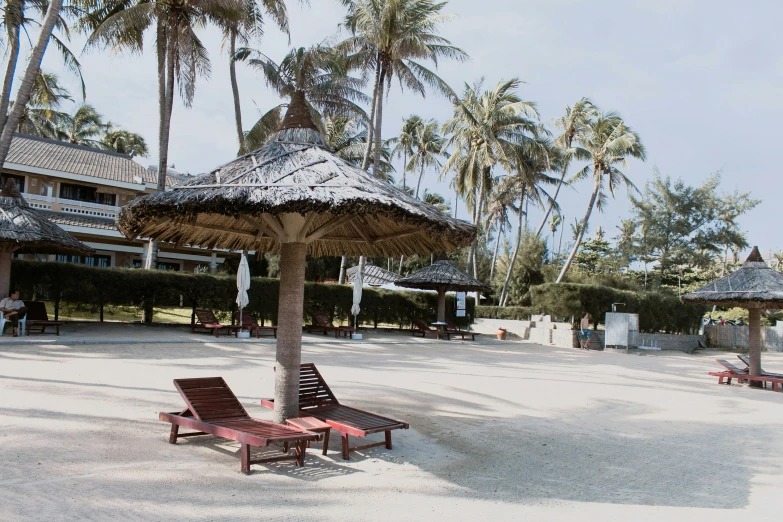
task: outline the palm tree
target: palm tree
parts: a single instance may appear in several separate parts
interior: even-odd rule
[[[0,137],[0,165],[4,164],[10,148],[12,138],[30,98],[35,81],[39,74],[41,62],[55,26],[59,18],[59,14],[62,7],[63,0],[50,0],[48,7],[41,26],[38,39],[32,50],[24,76],[16,97],[16,103],[4,123]]]
[[[390,142],[394,144],[393,155],[396,157],[403,157],[402,186],[404,191],[407,188],[406,181],[406,175],[408,161],[408,157],[413,155],[413,145],[415,138],[416,129],[422,124],[422,118],[414,114],[403,119],[403,125],[398,137],[390,139]]]
[[[428,0],[342,0],[349,10],[344,25],[353,35],[337,46],[359,56],[365,70],[374,70],[374,83],[370,120],[374,122],[373,137],[374,142],[373,167],[376,172],[379,166],[382,138],[383,94],[389,89],[394,78],[399,79],[401,87],[407,88],[425,96],[427,86],[449,97],[456,97],[451,88],[431,70],[423,66],[419,61],[428,60],[436,64],[442,58],[467,59],[467,54],[437,34],[439,26],[453,17],[440,13],[447,3]]]
[[[186,107],[190,107],[194,98],[197,77],[209,77],[211,66],[206,49],[196,34],[196,30],[202,28],[209,22],[221,27],[242,20],[245,15],[245,0],[178,0],[174,2],[166,0],[96,0],[89,3],[92,10],[80,18],[80,28],[90,33],[85,48],[101,46],[117,51],[142,52],[144,32],[155,26],[159,109],[158,176],[157,191],[165,191],[171,118],[173,106],[175,80],[179,87],[180,94]],[[157,242],[150,242],[145,269],[154,268],[157,264]]]
[[[260,0],[260,6],[258,0],[244,0],[244,16],[238,20],[229,19],[223,27],[224,45],[228,44],[229,62],[229,74],[232,90],[235,120],[239,146],[239,155],[246,153],[245,142],[245,136],[242,124],[241,109],[238,84],[236,74],[236,61],[245,59],[248,55],[243,53],[237,54],[237,42],[245,48],[254,40],[258,40],[263,34],[264,12],[273,20],[280,30],[290,36],[287,10],[284,0]]]
[[[551,246],[551,252],[554,258],[555,246],[555,236],[556,232],[562,223],[562,219],[560,213],[552,214],[549,227],[551,232],[552,237]]]
[[[4,126],[7,119],[11,92],[20,51],[20,36],[28,33],[28,27],[32,25],[38,25],[37,21],[27,16],[27,11],[32,10],[38,13],[38,17],[43,18],[49,6],[48,0],[10,0],[0,6],[0,11],[6,34],[8,49],[8,58],[0,101],[0,130]],[[53,33],[48,37],[61,54],[65,66],[77,76],[81,83],[82,95],[83,99],[86,95],[84,80],[81,73],[81,66],[78,60],[59,37]],[[66,40],[70,39],[69,26],[61,14],[73,15],[77,10],[77,6],[64,6],[55,18],[53,30],[62,31],[65,36]]]
[[[59,85],[59,79],[56,74],[43,72],[38,73],[28,102],[24,109],[17,127],[17,132],[48,138],[57,139],[56,129],[68,115],[58,110],[64,100],[71,100],[71,96],[67,89]]]
[[[82,145],[97,148],[102,148],[101,137],[109,128],[106,122],[103,121],[103,116],[94,109],[91,105],[83,104],[72,114],[66,116],[59,124],[57,130],[57,139],[73,144]]]
[[[558,180],[545,174],[551,170],[550,155],[551,145],[545,141],[528,143],[516,147],[513,162],[514,173],[508,178],[508,183],[512,186],[511,191],[519,195],[519,201],[517,229],[517,236],[513,252],[507,268],[507,272],[501,292],[499,302],[500,306],[505,306],[507,302],[509,293],[508,289],[518,255],[522,244],[523,234],[527,232],[527,221],[523,226],[522,217],[527,215],[527,203],[531,202],[542,209],[546,201],[551,202],[551,198],[543,188],[543,185],[554,185]]]
[[[418,179],[414,196],[419,199],[420,187],[425,168],[432,167],[441,168],[440,157],[448,157],[444,150],[446,140],[440,136],[438,129],[439,125],[434,119],[426,121],[422,121],[419,126],[414,129],[412,148],[413,153],[407,165],[405,165],[403,171],[409,170],[413,171],[418,168]]]
[[[577,137],[579,144],[591,155],[591,163],[575,174],[575,179],[584,179],[592,174],[593,188],[585,215],[580,224],[578,233],[568,257],[556,281],[558,283],[562,281],[579,249],[593,209],[596,203],[601,211],[608,198],[604,190],[607,185],[612,196],[614,196],[615,189],[621,185],[636,189],[629,178],[618,169],[617,165],[627,166],[627,157],[633,157],[643,161],[646,157],[645,149],[638,135],[627,126],[619,115],[611,112],[599,115],[590,121],[582,134]]]
[[[437,193],[431,192],[426,188],[422,196],[422,201],[437,208],[441,212],[448,215],[451,209],[449,204],[443,196]]]
[[[101,147],[107,150],[135,156],[146,157],[148,154],[148,148],[145,140],[141,135],[122,129],[113,127],[111,123],[107,123],[106,130],[101,138],[100,143]]]
[[[480,223],[486,195],[492,191],[492,171],[496,165],[509,172],[513,169],[512,165],[518,146],[533,142],[541,130],[537,122],[538,115],[533,104],[524,101],[514,92],[520,82],[516,79],[501,81],[492,89],[482,92],[483,79],[471,86],[466,84],[462,97],[454,102],[454,117],[444,124],[443,133],[449,135],[446,145],[454,151],[444,165],[441,175],[454,170],[456,189],[473,210],[472,221],[478,227]],[[473,267],[474,278],[478,276],[476,256],[478,236],[469,249],[468,265]]]
[[[555,125],[562,130],[561,134],[556,138],[554,143],[555,147],[560,153],[559,161],[560,165],[560,178],[552,197],[552,202],[548,205],[536,232],[536,236],[540,235],[556,201],[565,178],[570,162],[575,159],[586,161],[590,159],[589,153],[581,148],[573,146],[575,140],[584,133],[590,121],[596,115],[596,108],[589,99],[583,98],[571,107],[566,107],[565,115],[556,121]]]
[[[510,226],[509,215],[509,209],[514,209],[514,200],[517,196],[510,189],[510,184],[504,181],[495,184],[495,188],[490,195],[487,206],[486,213],[486,230],[489,231],[494,228],[496,231],[496,238],[490,270],[489,282],[494,279],[494,271],[496,266],[501,238],[503,237],[505,229]]]
[[[296,93],[301,93],[307,102],[314,121],[323,131],[324,114],[330,116],[336,115],[366,119],[366,114],[356,102],[366,102],[368,97],[360,91],[361,80],[348,75],[352,63],[349,58],[328,47],[318,45],[308,48],[301,47],[290,51],[279,64],[257,51],[244,48],[237,52],[247,56],[248,64],[260,70],[264,75],[267,85],[274,90],[282,97],[289,98]],[[249,146],[263,143],[268,136],[277,131],[287,104],[283,103],[273,108],[263,115],[245,136]]]

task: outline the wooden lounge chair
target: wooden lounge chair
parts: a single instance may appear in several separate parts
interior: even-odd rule
[[[450,333],[447,331],[441,331],[432,328],[428,325],[422,320],[418,319],[412,319],[412,328],[411,332],[413,336],[420,335],[424,338],[428,334],[432,334],[438,339],[444,338],[450,341]]]
[[[50,321],[48,315],[45,304],[44,302],[31,301],[26,303],[27,309],[26,321],[26,334],[29,335],[33,329],[41,329],[36,333],[46,333],[46,327],[55,327],[56,335],[60,336],[60,326],[64,324],[62,321]]]
[[[460,336],[464,341],[467,336],[470,336],[472,341],[475,341],[475,337],[476,333],[471,331],[463,330],[460,329],[450,321],[446,321],[447,324],[445,332],[452,336]]]
[[[329,332],[333,332],[336,338],[341,336],[346,337],[351,337],[355,331],[354,327],[346,326],[335,326],[329,318],[328,314],[324,312],[316,312],[312,314],[313,324],[309,325],[307,328],[308,333],[323,333],[324,336]]]
[[[392,450],[392,440],[391,431],[397,429],[408,429],[410,424],[340,404],[322,377],[313,363],[304,363],[300,365],[299,412],[300,417],[313,417],[329,425],[335,430],[340,432],[342,436],[342,455],[345,460],[349,460],[351,452],[384,445],[388,449]],[[349,444],[349,436],[361,437],[380,432],[385,432],[385,441],[351,448]],[[261,405],[270,408],[274,408],[274,400],[262,400]]]
[[[233,325],[221,324],[211,310],[196,310],[195,312],[198,323],[191,324],[191,332],[194,334],[197,328],[204,329],[212,332],[215,337],[219,337],[219,331],[224,328],[228,330],[229,334],[234,333],[235,337],[237,332],[242,327],[238,325]]]
[[[241,321],[239,319],[239,312],[237,311],[233,312],[233,320],[244,329],[249,330],[251,333],[255,331],[255,337],[259,338],[259,332],[266,332],[264,336],[271,336],[276,337],[277,326],[265,325],[259,325],[257,320],[253,316],[251,312],[243,310]]]
[[[731,379],[737,379],[739,385],[746,381],[754,381],[771,384],[774,391],[783,391],[783,376],[772,376],[768,375],[752,376],[748,374],[748,369],[742,369],[724,360],[715,360],[726,369],[721,372],[709,372],[710,375],[719,377],[719,385],[724,383],[731,384]]]
[[[775,378],[783,378],[783,374],[774,373],[770,372],[766,372],[762,367],[761,372],[761,376],[767,376]],[[737,356],[745,365],[749,370],[750,364],[750,360],[748,355],[742,354],[738,354]]]
[[[296,465],[304,466],[307,443],[312,440],[321,440],[321,435],[274,423],[251,418],[222,378],[218,377],[205,378],[175,379],[174,384],[187,406],[183,411],[170,413],[159,412],[159,419],[172,424],[169,442],[175,445],[178,438],[205,435],[212,435],[236,441],[241,444],[241,472],[248,474],[252,464],[289,460],[296,460]],[[273,443],[296,444],[296,454],[251,460],[249,446],[266,447]],[[197,431],[179,434],[180,426]]]

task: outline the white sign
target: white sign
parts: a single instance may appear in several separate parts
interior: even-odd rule
[[[465,317],[466,313],[466,292],[456,292],[456,317]]]

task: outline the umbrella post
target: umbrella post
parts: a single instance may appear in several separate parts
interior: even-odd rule
[[[280,265],[280,280],[276,358],[274,422],[284,423],[286,419],[299,417],[298,395],[299,389],[301,354],[302,326],[305,272],[307,245],[302,242],[282,243]]]
[[[0,250],[0,298],[8,297],[10,289],[11,261],[11,251]]]
[[[446,294],[446,287],[440,286],[438,289],[438,300],[437,321],[442,323],[445,322]]]
[[[761,331],[760,319],[761,311],[759,308],[749,308],[749,357],[750,361],[749,368],[749,374],[753,376],[759,376],[761,373]],[[762,381],[751,381],[749,385],[753,387],[761,387]]]

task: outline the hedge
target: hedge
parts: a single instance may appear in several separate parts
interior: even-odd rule
[[[573,317],[577,319],[587,310],[596,321],[602,321],[605,313],[611,311],[612,303],[624,303],[626,306],[618,306],[617,311],[639,314],[640,331],[647,332],[687,333],[698,330],[700,321],[706,310],[705,306],[681,303],[676,296],[662,292],[644,291],[636,292],[601,286],[571,283],[550,283],[532,287],[532,308],[542,313],[565,318]]]
[[[194,310],[198,308],[214,308],[222,319],[227,319],[236,307],[236,278],[232,276],[168,271],[115,268],[97,268],[68,263],[13,260],[11,277],[12,286],[20,290],[24,298],[48,299],[54,302],[53,315],[58,318],[61,301],[86,306],[94,310],[102,322],[105,305],[137,306],[145,311],[145,322],[153,322],[154,307],[188,305]],[[437,295],[432,292],[392,291],[364,288],[359,318],[360,322],[373,325],[386,324],[407,327],[415,317],[435,321],[437,310]],[[354,292],[349,285],[305,283],[304,321],[314,312],[325,311],[337,321],[348,321]],[[276,324],[280,280],[265,278],[252,278],[247,309],[265,323]],[[455,323],[464,326],[469,318],[455,318],[455,297],[447,294],[446,305],[447,317],[454,318]],[[474,299],[468,296],[466,313],[470,317],[474,317]]]
[[[512,306],[507,307],[491,306],[476,306],[475,309],[477,318],[499,319],[520,320],[529,320],[530,316],[538,313],[532,307]]]

